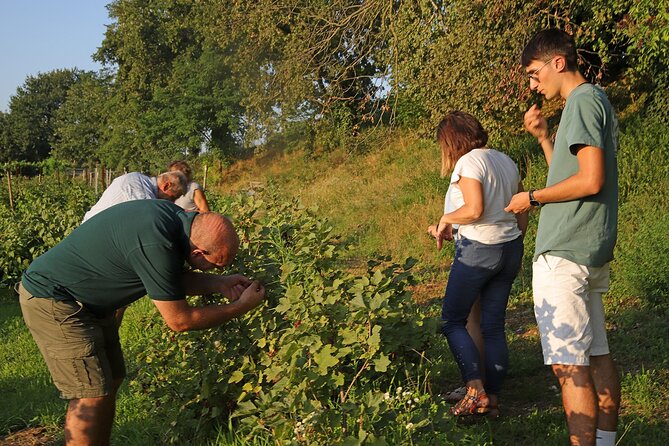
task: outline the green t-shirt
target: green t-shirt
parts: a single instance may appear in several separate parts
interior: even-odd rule
[[[76,299],[96,314],[107,314],[138,299],[147,294],[154,300],[180,300],[186,298],[181,279],[184,265],[188,254],[190,229],[195,213],[187,213],[176,205],[165,200],[136,200],[116,205],[96,215],[77,228],[57,245],[31,263],[21,279],[27,291],[37,297],[52,297],[58,300]]]
[[[585,266],[600,267],[612,260],[617,231],[618,172],[617,168],[618,128],[617,118],[609,101],[602,89],[591,84],[583,84],[574,89],[567,99],[561,118],[557,133],[546,185],[551,186],[577,173],[579,169],[576,153],[577,146],[582,145],[598,147],[604,151],[605,167],[605,182],[600,192],[595,195],[576,200],[547,204],[542,208],[539,221],[534,259],[545,253],[566,259]]]

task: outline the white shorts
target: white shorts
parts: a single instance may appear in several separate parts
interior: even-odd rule
[[[606,334],[602,296],[609,288],[609,264],[599,267],[590,267],[577,264],[564,258],[543,254],[533,263],[533,289],[535,314],[540,334],[545,364],[582,365],[589,365],[590,357],[608,354],[609,350]]]

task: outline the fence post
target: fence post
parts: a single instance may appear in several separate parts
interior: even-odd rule
[[[94,174],[95,180],[95,193],[97,197],[98,191],[98,168],[96,165],[95,170],[95,176]]]
[[[11,185],[11,173],[8,169],[7,173],[8,189],[9,198],[10,208],[12,211],[14,210],[13,205],[13,197]]]
[[[204,166],[204,175],[203,184],[202,186],[205,191],[206,189],[207,180],[208,170],[208,166],[206,163]]]

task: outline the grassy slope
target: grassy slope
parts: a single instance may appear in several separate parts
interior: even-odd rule
[[[257,183],[273,183],[285,196],[299,196],[305,205],[316,206],[346,240],[353,243],[348,265],[357,265],[374,255],[390,254],[397,258],[412,256],[421,260],[416,271],[421,282],[413,296],[427,305],[427,310],[439,314],[439,302],[447,276],[451,255],[450,246],[439,254],[425,232],[428,224],[437,220],[441,213],[447,181],[439,178],[439,151],[435,144],[410,134],[392,136],[378,144],[378,148],[364,154],[350,155],[343,150],[308,158],[303,152],[267,153],[231,166],[216,189],[223,193],[235,193]],[[622,375],[623,397],[619,435],[624,435],[624,444],[669,444],[669,371],[669,332],[663,312],[648,311],[642,300],[619,291],[607,297],[611,348]],[[558,438],[565,433],[560,401],[552,374],[542,363],[538,336],[531,303],[531,256],[538,215],[532,215],[526,241],[525,265],[515,285],[509,307],[508,328],[512,365],[503,396],[506,410],[512,416],[497,429],[497,440],[504,444],[514,439]],[[528,156],[528,149],[535,149],[532,141],[521,139],[510,142],[506,150],[520,164],[525,176],[525,187],[541,187],[545,177],[545,162],[537,155]],[[627,244],[632,230],[626,219],[637,210],[623,205],[621,209],[621,239]],[[444,384],[444,389],[457,383],[457,372],[453,369],[444,373],[451,382]],[[625,150],[637,150],[629,136]],[[623,155],[620,162],[626,165],[636,160]],[[638,173],[638,166],[631,172],[622,165],[621,174]],[[621,188],[629,179],[621,176]],[[637,138],[635,143],[646,144]]]

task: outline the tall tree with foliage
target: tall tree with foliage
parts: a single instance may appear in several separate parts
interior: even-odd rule
[[[35,76],[28,76],[23,86],[18,87],[15,95],[11,97],[9,106],[10,110],[7,120],[7,125],[9,129],[10,151],[15,159],[31,161],[37,161],[45,159],[50,153],[53,143],[58,140],[54,134],[53,119],[56,112],[65,101],[70,87],[78,82],[81,73],[77,70],[63,69],[39,74]]]
[[[15,157],[11,150],[15,145],[11,143],[10,138],[9,125],[8,114],[4,112],[0,111],[0,162],[5,162],[9,161]]]
[[[229,51],[206,45],[195,26],[201,19],[202,4],[180,1],[133,0],[116,0],[109,5],[110,16],[116,21],[107,28],[105,39],[96,57],[104,63],[117,65],[116,88],[113,100],[123,109],[132,108],[132,113],[114,114],[110,142],[133,148],[133,153],[141,153],[148,163],[158,160],[161,165],[166,159],[197,154],[203,148],[214,150],[223,156],[235,152],[243,135],[243,110],[240,105],[239,92],[228,67]]]
[[[107,129],[109,98],[112,88],[110,75],[88,72],[81,74],[80,81],[69,89],[65,103],[56,111],[54,119],[53,156],[76,165],[83,165],[100,162],[105,158],[102,149]]]

